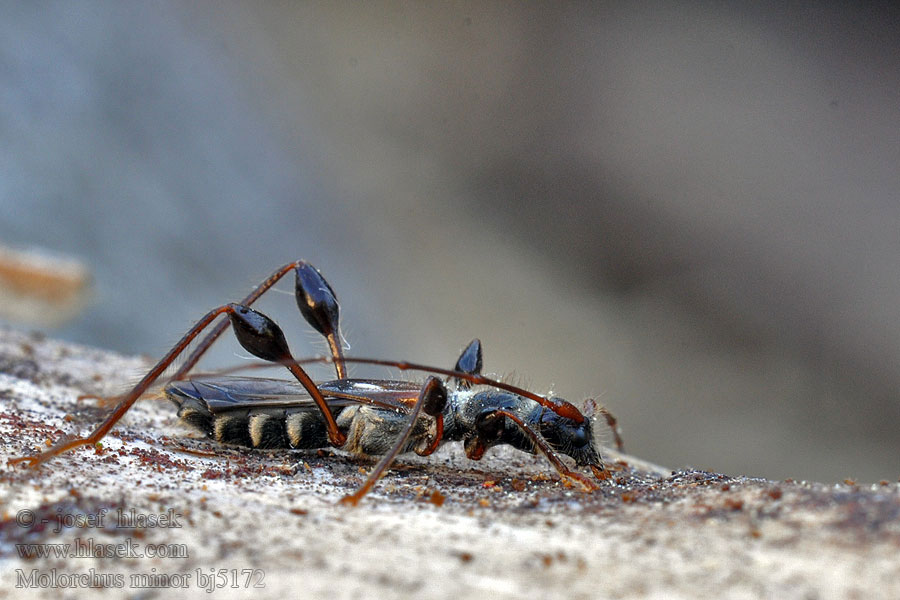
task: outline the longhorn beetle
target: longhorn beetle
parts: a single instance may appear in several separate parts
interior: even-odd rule
[[[609,412],[587,399],[583,413],[562,398],[548,398],[482,375],[482,344],[476,338],[464,350],[452,370],[399,361],[344,357],[339,338],[339,306],[332,288],[315,267],[301,260],[282,266],[239,303],[223,304],[204,315],[116,406],[106,419],[87,437],[65,437],[41,454],[9,460],[9,464],[23,463],[32,468],[77,446],[98,443],[200,333],[210,328],[165,386],[165,395],[177,405],[180,419],[221,442],[260,448],[318,448],[331,446],[362,455],[383,456],[358,491],[341,499],[343,503],[356,505],[400,453],[413,451],[426,457],[447,441],[462,441],[466,457],[477,461],[493,445],[506,444],[529,453],[543,452],[563,479],[576,482],[589,492],[599,484],[566,466],[558,454],[570,455],[578,466],[588,466],[599,481],[610,477],[595,446],[591,423],[596,413],[604,416],[621,448],[615,420]],[[249,306],[284,276],[293,271],[296,277],[295,294],[301,314],[327,341],[331,356],[295,360],[277,323]],[[297,382],[240,376],[188,379],[188,374],[208,348],[230,324],[241,347],[266,362],[285,365]],[[432,373],[424,382],[347,378],[346,363],[362,363]],[[301,365],[318,362],[333,364],[337,379],[316,384]],[[446,375],[447,383],[434,375]]]

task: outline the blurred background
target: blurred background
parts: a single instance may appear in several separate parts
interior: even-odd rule
[[[276,267],[302,256],[320,268],[342,301],[343,329],[352,355],[387,357],[451,366],[471,337],[483,339],[486,371],[577,401],[595,396],[619,417],[628,451],[656,463],[775,478],[875,481],[900,477],[900,14],[895,8],[703,3],[410,3],[59,3],[7,3],[0,11],[0,242],[16,250],[40,248],[79,260],[92,275],[88,306],[61,326],[7,315],[8,322],[82,343],[158,357],[207,309],[243,296]],[[290,293],[271,293],[260,306],[283,324],[297,356],[326,350],[300,319]],[[231,339],[220,343],[206,365],[238,365],[246,355]]]

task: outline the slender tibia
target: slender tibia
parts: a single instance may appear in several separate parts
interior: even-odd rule
[[[540,434],[535,431],[518,416],[511,412],[501,409],[491,412],[492,415],[501,415],[513,421],[532,441],[550,461],[564,480],[568,479],[573,480],[580,484],[586,492],[592,492],[598,488],[597,484],[581,474],[571,470],[567,467]]]
[[[223,320],[214,326],[210,332],[200,341],[185,361],[172,377],[171,380],[181,380],[187,375],[208,349],[225,330],[228,326],[228,320]],[[238,304],[246,306],[252,305],[255,301],[287,274],[301,266],[307,264],[302,259],[287,264],[278,269],[262,282]]]
[[[613,434],[617,450],[622,451],[624,447],[623,442],[616,417],[609,412],[606,408],[601,406],[602,407],[597,407],[596,411],[603,416],[608,426]]]
[[[369,475],[361,487],[354,493],[341,498],[340,503],[355,506],[365,494],[369,492],[374,485],[393,462],[396,457],[404,447],[409,436],[416,424],[419,415],[422,410],[433,416],[439,416],[447,400],[447,392],[440,380],[434,377],[429,377],[423,385],[416,402],[410,414],[407,425],[391,449],[382,458]]]
[[[88,436],[83,438],[74,438],[64,437],[48,450],[35,456],[14,458],[9,460],[8,465],[14,465],[23,462],[29,467],[33,468],[60,454],[82,445],[95,444],[100,441],[131,407],[136,402],[170,365],[177,356],[192,342],[195,337],[221,314],[232,312],[231,305],[225,305],[212,310],[197,322],[181,339],[141,380],[119,403],[100,425]]]
[[[347,437],[340,431],[324,397],[318,387],[292,356],[283,333],[276,323],[264,314],[242,305],[232,304],[229,314],[235,336],[243,348],[255,356],[271,363],[284,365],[305,388],[317,405],[325,421],[329,442],[336,447],[343,447]]]

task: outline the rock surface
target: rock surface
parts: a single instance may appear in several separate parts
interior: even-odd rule
[[[900,491],[895,481],[869,485],[766,481],[687,469],[669,471],[611,451],[605,453],[616,474],[598,491],[589,495],[563,485],[544,459],[497,448],[479,463],[466,460],[457,444],[449,444],[427,459],[405,456],[354,510],[335,502],[358,486],[370,465],[340,452],[251,451],[218,446],[180,427],[170,403],[147,399],[139,402],[98,448],[81,448],[53,460],[36,471],[7,467],[5,458],[30,454],[64,433],[86,432],[101,420],[104,410],[81,394],[112,395],[120,393],[150,366],[144,361],[0,329],[0,435],[4,456],[0,486],[0,597],[119,596],[118,587],[141,598],[168,597],[176,587],[180,596],[230,598],[251,594],[275,598],[567,598],[900,598]],[[50,556],[23,557],[39,551]]]

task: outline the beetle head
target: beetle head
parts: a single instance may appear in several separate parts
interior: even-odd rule
[[[590,466],[595,473],[604,470],[602,460],[596,447],[592,428],[594,411],[595,406],[593,401],[587,401],[583,415],[585,418],[579,423],[572,419],[561,416],[550,410],[545,410],[541,416],[540,425],[540,432],[542,436],[553,449],[574,459],[579,466]]]

